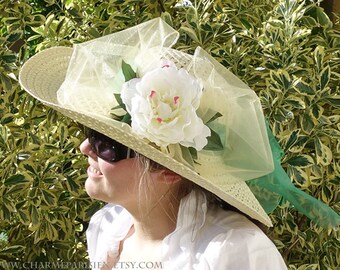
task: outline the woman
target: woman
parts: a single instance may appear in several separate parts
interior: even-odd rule
[[[81,146],[81,151],[89,158],[88,178],[85,185],[89,196],[109,203],[92,217],[87,233],[90,260],[102,269],[244,269],[286,269],[284,262],[274,245],[259,228],[250,221],[247,216],[267,226],[272,226],[271,220],[261,205],[270,205],[272,210],[277,204],[277,192],[286,192],[281,187],[281,177],[277,180],[280,163],[277,157],[275,143],[269,143],[266,127],[259,100],[254,92],[199,47],[190,55],[171,48],[178,38],[178,33],[160,19],[155,19],[129,29],[68,48],[58,47],[46,50],[33,57],[23,66],[19,78],[24,89],[42,102],[88,127],[88,137]],[[291,184],[284,183],[297,209],[304,209],[295,198],[303,197]],[[339,223],[338,215],[331,213],[324,222],[331,222],[332,227]],[[319,221],[329,209],[314,207],[325,211],[314,219]],[[225,205],[235,208],[237,212],[223,209]],[[309,201],[304,197],[304,203]]]
[[[286,269],[283,260],[273,244],[258,227],[243,215],[235,212],[223,210],[218,204],[218,200],[211,194],[186,180],[181,176],[160,165],[140,155],[132,158],[126,158],[113,162],[108,158],[116,155],[107,153],[113,149],[120,149],[124,154],[128,151],[117,142],[94,131],[90,131],[89,138],[82,143],[80,150],[89,158],[88,178],[85,185],[87,193],[93,198],[110,203],[94,215],[87,232],[90,258],[94,261],[104,262],[101,269],[132,269],[145,266],[149,269]],[[106,155],[102,157],[103,151]]]

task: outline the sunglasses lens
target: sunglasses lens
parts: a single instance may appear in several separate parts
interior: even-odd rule
[[[99,157],[107,161],[115,161],[117,158],[116,150],[114,145],[109,145],[107,142],[103,141],[100,139],[97,140],[93,139],[91,144],[92,148]]]
[[[116,162],[123,159],[126,159],[128,154],[128,149],[127,147],[108,137],[104,135],[93,130],[88,130],[87,135],[90,144],[93,151],[94,151],[97,156],[106,161],[111,162]]]

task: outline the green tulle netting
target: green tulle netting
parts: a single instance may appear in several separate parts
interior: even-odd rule
[[[259,178],[248,181],[246,182],[267,213],[272,213],[282,200],[289,201],[292,207],[309,218],[318,225],[327,229],[339,227],[340,221],[340,217],[332,208],[296,187],[295,187],[281,165],[281,159],[283,154],[282,150],[267,124],[267,131],[272,152],[275,167],[272,173]]]

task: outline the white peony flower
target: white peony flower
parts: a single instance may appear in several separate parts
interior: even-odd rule
[[[202,93],[202,87],[201,83],[184,69],[177,69],[174,63],[162,61],[160,67],[154,69],[148,72],[141,78],[133,79],[123,84],[121,95],[122,100],[126,106],[127,111],[131,116],[131,126],[134,132],[156,144],[161,147],[165,147],[171,144],[180,144],[186,147],[193,147],[199,151],[207,144],[207,137],[211,135],[210,130],[197,115],[196,111],[199,106]]]

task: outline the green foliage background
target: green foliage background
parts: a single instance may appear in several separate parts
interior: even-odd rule
[[[83,136],[75,123],[40,104],[21,90],[17,80],[19,70],[23,62],[40,50],[57,45],[68,46],[121,30],[156,17],[161,16],[182,34],[176,48],[190,52],[198,45],[211,53],[214,57],[255,90],[261,99],[265,113],[275,134],[285,152],[283,164],[294,183],[302,189],[328,204],[339,213],[340,147],[340,60],[340,39],[339,24],[333,25],[316,0],[256,0],[192,1],[193,7],[180,7],[180,1],[98,0],[34,0],[28,1],[0,0],[0,195],[0,261],[50,261],[87,261],[85,233],[90,216],[100,207],[100,203],[90,200],[84,191],[86,160],[79,152],[78,148]],[[271,215],[276,227],[270,229],[269,234],[283,255],[290,269],[336,269],[340,265],[339,242],[335,241],[339,235],[337,231],[321,229],[284,203]]]

